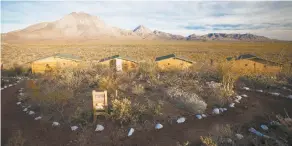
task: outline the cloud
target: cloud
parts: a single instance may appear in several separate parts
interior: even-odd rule
[[[95,2],[91,1],[81,2],[68,2],[1,2],[2,12],[1,24],[2,32],[8,32],[13,30],[20,29],[35,23],[53,21],[60,19],[64,16],[72,12],[84,12],[98,16],[108,24],[114,26],[126,29],[132,29],[141,24],[153,30],[159,30],[179,34],[186,36],[193,33],[197,34],[217,32],[236,33],[240,32],[245,33],[252,33],[269,37],[281,39],[292,40],[292,33],[290,33],[292,28],[292,2],[277,2],[267,1],[255,2],[251,1],[239,2],[211,2],[189,1],[180,2],[176,1],[167,2],[159,1],[138,1],[116,2],[112,1],[106,2]]]

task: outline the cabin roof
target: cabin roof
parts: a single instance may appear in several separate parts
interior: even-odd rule
[[[120,59],[130,61],[136,63],[138,63],[132,59],[126,57],[122,57],[118,55],[113,55],[115,56],[109,56],[111,57],[104,58],[98,61],[101,62],[102,62],[114,59]]]
[[[173,58],[185,61],[191,63],[192,63],[194,62],[187,59],[180,57],[175,56],[175,54],[170,54],[168,55],[157,57],[156,57],[155,61],[159,61],[171,58]]]
[[[248,54],[245,54],[241,55],[234,59],[237,60],[241,60],[246,59],[254,61],[260,63],[274,66],[281,65],[281,64],[271,61],[260,58],[254,55]],[[233,59],[235,57],[227,57],[226,60],[229,61]]]
[[[40,58],[29,62],[28,63],[34,62],[40,60],[51,57],[55,57],[63,59],[72,60],[77,61],[81,61],[81,58],[77,56],[73,56],[72,54],[63,54],[59,53],[59,54],[52,55]]]

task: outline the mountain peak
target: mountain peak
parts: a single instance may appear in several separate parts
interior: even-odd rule
[[[142,25],[140,25],[138,26],[132,31],[138,35],[142,36],[152,33],[152,31],[146,27]]]

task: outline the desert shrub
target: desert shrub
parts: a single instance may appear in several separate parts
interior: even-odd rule
[[[112,108],[113,110],[111,116],[112,114],[112,116],[115,120],[119,120],[121,124],[128,122],[130,122],[131,121],[133,117],[132,112],[131,101],[126,98],[119,100],[118,99],[114,99],[112,102]]]
[[[206,146],[217,146],[217,145],[212,139],[210,136],[200,136],[200,139],[203,145]]]
[[[137,73],[137,76],[138,74],[140,80],[145,80],[149,81],[151,85],[155,86],[155,85],[159,84],[159,73],[157,67],[157,65],[153,62],[149,62],[151,63],[140,63],[139,65],[139,69]]]
[[[172,88],[167,89],[167,91],[166,91],[171,100],[181,105],[186,109],[191,112],[198,113],[203,113],[206,109],[207,105],[204,100],[201,99],[197,94],[193,93],[184,92],[184,91],[180,89],[175,87],[170,87]]]
[[[270,86],[275,86],[280,83],[277,78],[276,76],[262,75],[248,75],[250,76],[246,76],[239,78],[247,84],[254,87],[259,86],[269,87]]]
[[[141,84],[135,84],[132,88],[132,93],[137,94],[138,95],[146,93],[145,92],[144,86]]]
[[[226,104],[230,99],[231,98],[227,98],[226,95],[224,88],[222,86],[219,86],[215,87],[209,87],[204,89],[203,91],[199,92],[199,95],[204,99],[205,99],[208,105],[209,106],[213,107],[214,106],[222,106]],[[220,85],[222,85],[221,83]]]
[[[92,115],[92,111],[88,111],[84,110],[79,107],[77,107],[74,113],[70,118],[71,118],[71,122],[74,123],[79,123],[83,125],[87,125]]]
[[[240,75],[239,76],[239,72],[234,72],[233,67],[233,62],[231,61],[227,62],[223,62],[218,65],[218,69],[220,80],[223,86],[223,90],[226,97],[228,97],[235,93],[234,92],[233,90],[235,81],[237,80]]]
[[[24,145],[26,140],[24,138],[21,131],[19,129],[18,131],[14,132],[12,136],[8,141],[7,146],[22,146]]]

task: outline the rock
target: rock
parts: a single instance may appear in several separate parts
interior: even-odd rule
[[[128,133],[128,137],[132,135],[134,132],[134,130],[135,129],[131,128]]]
[[[71,130],[74,131],[76,131],[78,128],[78,126],[71,126]]]
[[[267,131],[269,129],[266,125],[262,125],[260,126],[263,130]]]
[[[202,117],[199,113],[198,115],[196,115],[197,120],[198,119],[202,119]]]
[[[235,107],[235,103],[231,103],[230,105],[229,103],[229,107],[234,108]]]
[[[231,138],[227,138],[226,141],[226,142],[230,144],[233,143],[233,142]]]
[[[205,118],[208,116],[206,114],[202,114],[202,117]]]
[[[245,94],[242,94],[244,95],[240,95],[243,97],[249,97]]]
[[[223,111],[227,111],[227,108],[223,108]]]
[[[4,89],[8,87],[6,86],[4,86]]]
[[[270,92],[271,95],[278,96],[280,95],[280,93],[274,92]]]
[[[186,119],[183,117],[182,117],[178,119],[177,122],[178,123],[184,123]]]
[[[98,124],[96,127],[95,131],[103,131],[104,130],[104,126]]]
[[[1,88],[2,91],[4,88]]]
[[[223,108],[219,108],[220,113],[223,113],[224,112]]]
[[[53,121],[52,126],[58,126],[61,125],[57,122],[54,122]]]
[[[23,93],[19,93],[20,96],[23,96],[25,94]]]
[[[213,110],[213,114],[220,114],[220,110],[218,108],[214,108]]]
[[[243,87],[243,89],[249,91],[251,89],[247,87]]]
[[[264,91],[262,90],[256,90],[256,92],[258,92],[262,93]]]
[[[35,120],[39,120],[43,117],[39,116],[35,118]]]
[[[237,99],[235,99],[234,102],[239,103],[241,102]]]
[[[22,103],[20,102],[15,103],[18,105],[19,105]]]
[[[163,125],[159,123],[155,125],[155,129],[159,129],[163,128]]]
[[[236,97],[237,100],[241,100],[243,98],[240,96],[236,96]]]
[[[30,115],[34,115],[36,113],[33,111],[29,111],[28,115],[29,114]]]
[[[7,85],[10,87],[13,85],[11,84]]]
[[[244,138],[245,137],[241,134],[235,134],[236,138],[240,140]]]
[[[286,97],[289,99],[292,99],[292,95],[290,95]]]
[[[27,108],[23,109],[23,111],[25,112],[29,109]]]

